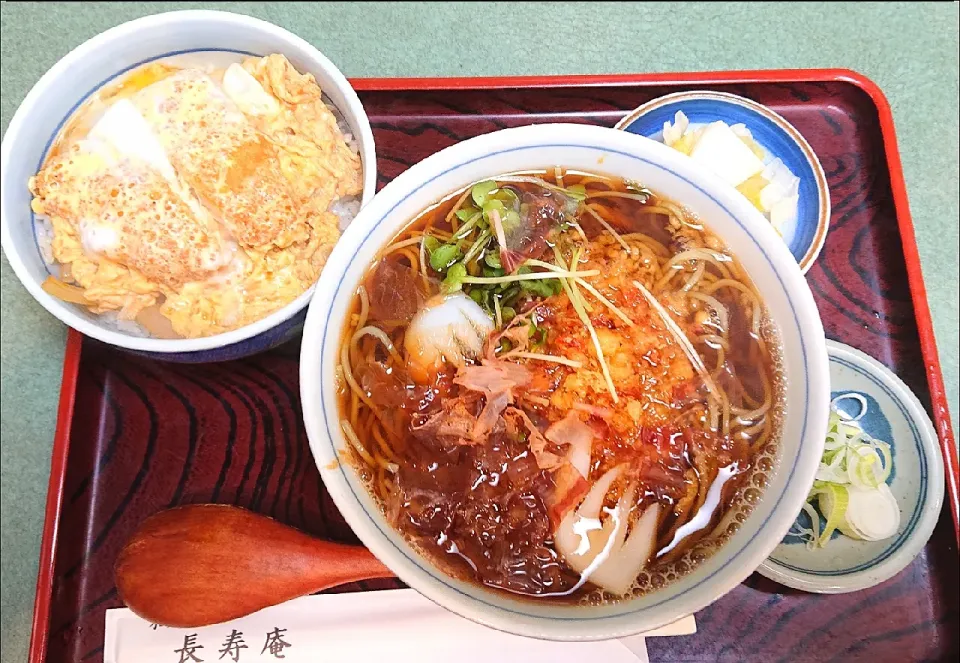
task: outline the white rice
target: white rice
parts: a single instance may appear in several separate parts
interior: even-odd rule
[[[345,196],[338,199],[332,203],[329,209],[339,217],[339,225],[341,232],[345,230],[356,216],[360,209],[361,203],[360,199],[356,196]]]
[[[49,218],[43,215],[35,215],[35,235],[41,256],[48,269],[52,270],[56,265],[52,249],[54,234],[53,228]]]
[[[138,323],[133,320],[120,319],[116,311],[108,311],[94,316],[98,322],[116,331],[137,337],[148,338],[153,336]]]
[[[359,146],[353,134],[350,126],[341,112],[333,103],[326,94],[322,94],[323,101],[334,116],[345,141],[348,146],[355,154],[359,154]]]
[[[329,209],[340,218],[339,226],[342,233],[347,228],[359,211],[361,203],[360,198],[356,196],[345,196],[333,202]],[[340,111],[327,97],[323,95],[324,102],[336,119],[339,128],[347,145],[352,152],[359,155],[359,145],[349,125]]]

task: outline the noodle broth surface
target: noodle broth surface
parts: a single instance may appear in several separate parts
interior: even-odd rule
[[[757,500],[774,465],[781,412],[777,334],[752,283],[722,241],[679,205],[626,180],[558,169],[500,177],[457,192],[421,214],[383,249],[359,289],[341,341],[341,424],[353,450],[352,458],[391,524],[434,563],[451,575],[519,596],[589,603],[619,600],[657,589],[688,572],[735,532]]]

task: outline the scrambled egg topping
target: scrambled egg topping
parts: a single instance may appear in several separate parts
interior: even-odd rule
[[[312,74],[299,74],[281,54],[235,64],[225,70],[179,69],[159,62],[139,69],[80,113],[103,113],[88,130],[89,118],[75,117],[41,171],[29,183],[35,212],[48,217],[53,228],[52,253],[61,268],[61,279],[82,288],[82,300],[95,314],[115,310],[122,319],[137,319],[149,328],[165,318],[174,336],[202,337],[244,326],[284,306],[308,289],[316,280],[339,235],[339,217],[329,209],[335,200],[362,192],[361,158],[349,147]]]

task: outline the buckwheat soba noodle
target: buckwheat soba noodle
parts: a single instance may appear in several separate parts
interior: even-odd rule
[[[623,599],[656,589],[689,571],[734,533],[760,495],[774,461],[781,410],[777,334],[752,283],[723,242],[681,206],[631,181],[556,168],[479,182],[426,210],[383,248],[359,288],[342,339],[339,369],[341,425],[356,464],[389,521],[436,566],[459,578],[524,597],[588,603]]]

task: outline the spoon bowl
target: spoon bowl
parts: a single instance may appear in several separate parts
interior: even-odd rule
[[[346,583],[377,578],[393,577],[393,573],[365,548],[321,540],[269,518],[238,507],[208,504],[199,504],[174,508],[155,514],[143,522],[121,551],[115,567],[116,585],[122,599],[131,610],[142,618],[164,626],[190,628],[229,621],[286,601]]]

